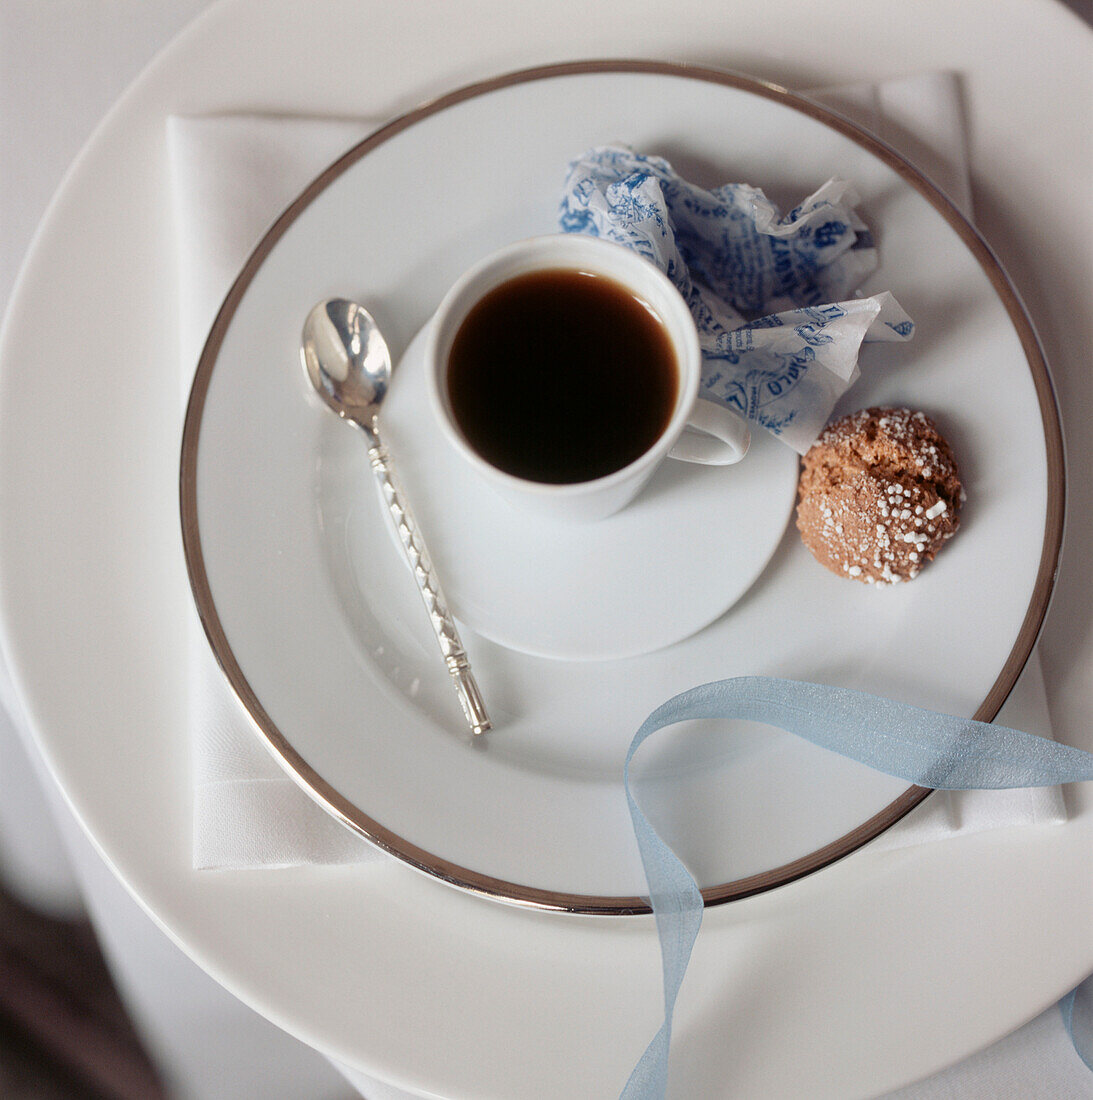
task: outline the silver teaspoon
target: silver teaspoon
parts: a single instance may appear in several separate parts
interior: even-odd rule
[[[364,433],[372,467],[414,577],[469,726],[476,736],[491,728],[490,720],[426,547],[396,479],[380,431],[378,413],[388,387],[391,370],[390,351],[372,316],[360,305],[342,298],[319,302],[307,316],[302,333],[301,358],[310,381],[327,406]]]

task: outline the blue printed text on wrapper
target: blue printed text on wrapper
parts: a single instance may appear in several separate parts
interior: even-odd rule
[[[603,237],[629,247],[664,270],[686,299],[697,324],[704,362],[700,395],[738,411],[803,454],[815,439],[841,396],[859,377],[858,356],[862,341],[903,341],[914,333],[913,323],[889,292],[858,298],[858,289],[879,263],[872,235],[857,213],[858,197],[848,182],[831,179],[784,217],[760,189],[732,182],[708,191],[684,181],[664,159],[614,145],[592,149],[570,165],[559,213],[562,230]]]

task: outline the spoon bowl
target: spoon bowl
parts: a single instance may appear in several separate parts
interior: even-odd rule
[[[386,342],[372,316],[360,304],[344,299],[329,299],[316,305],[305,319],[301,343],[301,355],[305,369],[314,388],[329,408],[342,417],[368,430],[374,430],[378,410],[387,392],[391,371],[391,356]]]

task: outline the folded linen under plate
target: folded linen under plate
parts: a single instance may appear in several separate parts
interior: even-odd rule
[[[168,120],[168,148],[178,247],[180,315],[180,393],[184,402],[205,337],[232,282],[274,218],[329,163],[376,127],[376,120],[338,120],[237,115]],[[248,716],[224,681],[193,612],[191,624],[188,719],[193,778],[193,859],[195,868],[234,868],[366,862],[384,857],[383,853],[321,809],[278,765],[258,738]],[[815,92],[810,97],[852,118],[907,155],[970,216],[970,202],[959,88],[950,74],[931,74],[920,77]],[[1065,807],[1057,787],[1010,791],[938,792],[872,843],[874,850],[902,847],[989,828],[1056,823],[1065,820]],[[1044,736],[1052,736],[1038,659],[1034,655],[998,718],[1001,723]]]

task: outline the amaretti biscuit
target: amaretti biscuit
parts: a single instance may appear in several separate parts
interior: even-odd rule
[[[891,584],[913,579],[957,530],[964,494],[952,449],[926,414],[904,408],[868,408],[831,422],[803,459],[798,492],[797,525],[804,544],[821,564],[839,575],[870,584]]]

